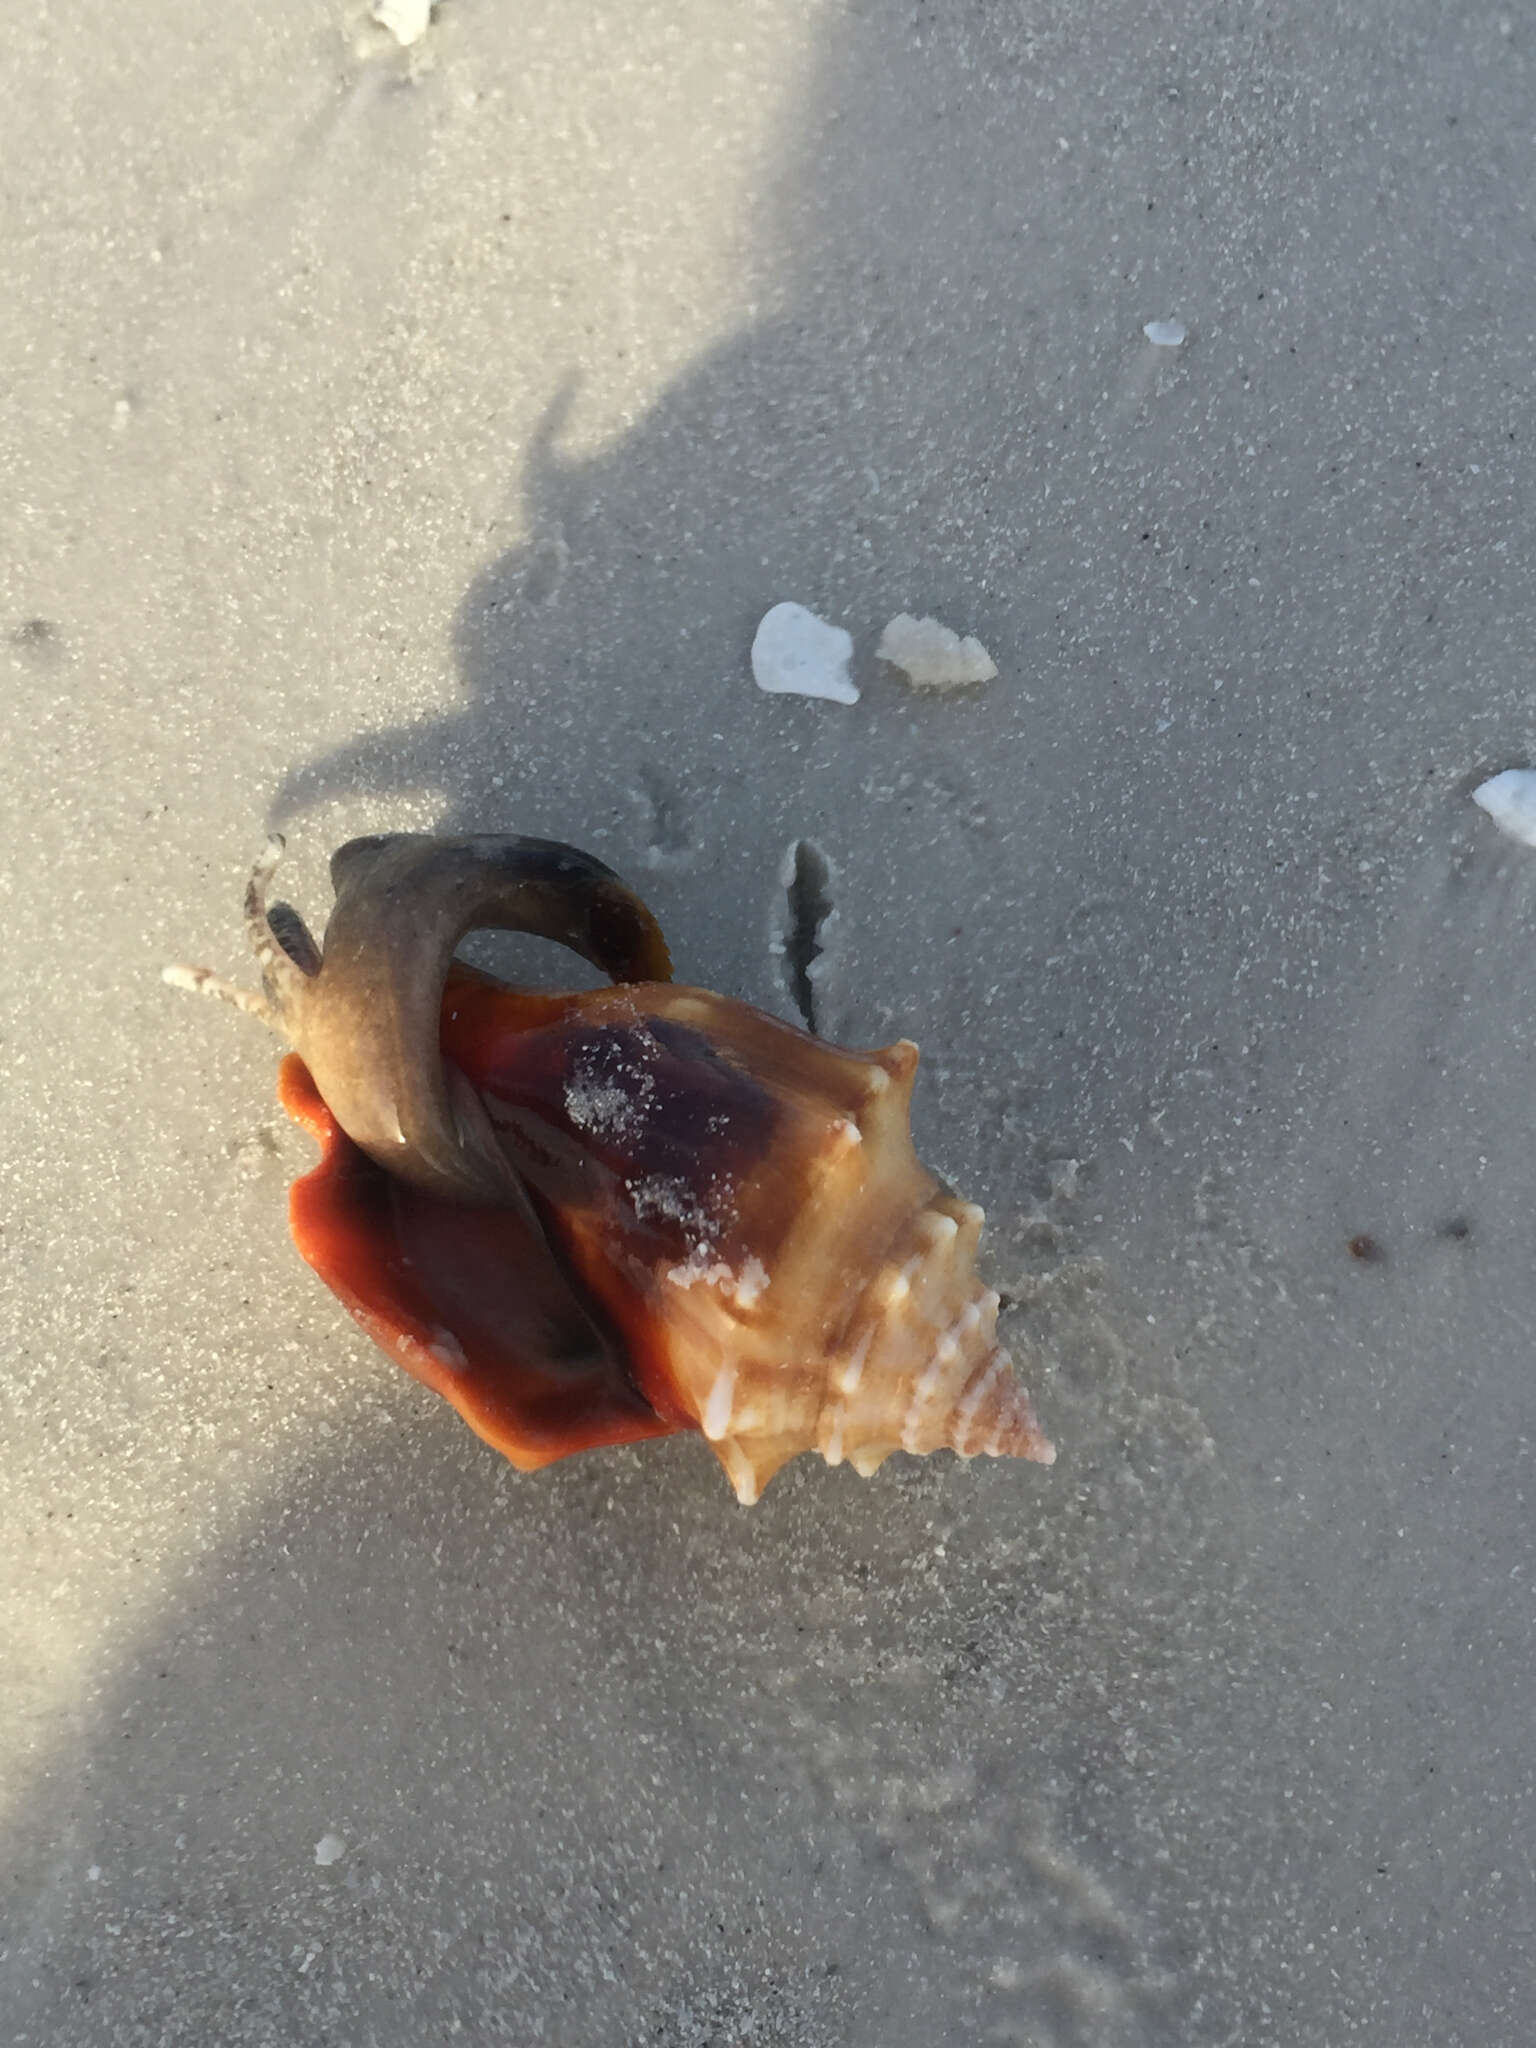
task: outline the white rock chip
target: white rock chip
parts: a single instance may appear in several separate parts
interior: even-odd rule
[[[962,637],[931,617],[917,618],[902,612],[886,625],[876,651],[878,657],[901,670],[915,688],[946,689],[991,681],[999,672],[984,646],[973,636]]]
[[[325,1833],[315,1845],[314,1858],[316,1865],[326,1867],[339,1861],[346,1854],[346,1846],[342,1838],[333,1833]]]
[[[1509,836],[1525,845],[1536,847],[1536,769],[1510,769],[1493,776],[1472,792],[1472,799]]]
[[[409,47],[421,39],[430,25],[433,0],[376,0],[372,12],[372,19],[390,32],[403,47]]]
[[[1156,346],[1174,348],[1182,345],[1187,337],[1187,330],[1183,323],[1176,320],[1153,320],[1144,325],[1143,332],[1147,340]]]
[[[796,602],[781,602],[770,609],[760,623],[751,650],[752,673],[759,688],[766,692],[804,695],[852,705],[860,699],[848,671],[853,651],[852,636],[843,629],[829,624]]]

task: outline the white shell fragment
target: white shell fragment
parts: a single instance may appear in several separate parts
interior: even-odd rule
[[[1147,340],[1155,346],[1173,348],[1181,346],[1187,338],[1187,330],[1183,323],[1176,320],[1153,320],[1144,325],[1143,332]]]
[[[333,1833],[325,1833],[316,1844],[314,1850],[314,1859],[316,1866],[327,1867],[339,1861],[346,1854],[346,1846],[342,1838]]]
[[[430,26],[433,0],[376,0],[372,10],[372,19],[392,34],[402,47],[408,47],[420,40]]]
[[[876,650],[877,656],[902,671],[915,688],[940,690],[988,682],[998,675],[997,667],[981,642],[973,636],[961,636],[932,617],[916,618],[903,612],[887,623]]]
[[[1493,776],[1472,792],[1472,799],[1507,835],[1525,845],[1536,847],[1536,769],[1510,769]]]
[[[799,603],[783,602],[772,607],[761,620],[751,648],[752,675],[759,688],[769,693],[796,694],[848,704],[859,702],[859,691],[850,678],[853,639],[845,629],[828,624]]]

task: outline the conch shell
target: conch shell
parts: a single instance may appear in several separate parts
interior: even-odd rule
[[[247,919],[266,993],[233,990],[203,970],[167,969],[166,979],[230,998],[275,1026],[295,1048],[280,1072],[280,1100],[320,1143],[322,1160],[290,1193],[297,1248],[386,1353],[450,1401],[479,1434],[525,1470],[582,1449],[692,1429],[704,1434],[744,1504],[793,1456],[810,1449],[868,1476],[895,1450],[1054,1458],[994,1333],[998,1301],[973,1275],[983,1211],[945,1191],[914,1155],[908,1123],[917,1049],[905,1040],[867,1055],[841,1050],[735,999],[671,983],[667,947],[649,911],[608,868],[572,848],[524,838],[394,836],[349,842],[331,861],[336,897],[322,952],[290,907],[265,901],[282,842],[272,841],[247,890]],[[474,928],[520,929],[562,942],[608,973],[616,986],[566,995],[515,989],[453,960],[455,946]]]

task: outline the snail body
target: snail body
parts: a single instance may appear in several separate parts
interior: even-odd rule
[[[973,1273],[982,1211],[945,1191],[914,1154],[908,1116],[918,1051],[906,1041],[871,1053],[846,1052],[730,997],[670,983],[667,949],[647,909],[606,868],[572,849],[513,839],[434,840],[404,835],[344,846],[332,862],[338,897],[322,952],[290,909],[264,902],[270,864],[257,872],[246,907],[266,986],[258,1007],[294,1044],[279,1081],[283,1104],[320,1141],[321,1162],[291,1190],[291,1226],[300,1252],[390,1356],[447,1397],[477,1432],[526,1470],[578,1450],[688,1429],[703,1433],[744,1504],[791,1458],[808,1449],[869,1475],[895,1450],[1053,1458],[995,1333],[998,1300]],[[466,930],[505,924],[562,940],[614,977],[614,986],[564,995],[519,990],[452,960]],[[175,969],[174,978],[228,993],[210,977]]]

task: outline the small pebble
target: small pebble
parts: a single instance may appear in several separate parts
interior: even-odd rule
[[[318,1866],[327,1867],[339,1861],[346,1854],[346,1845],[342,1838],[333,1833],[325,1833],[316,1844],[314,1850],[314,1861]]]
[[[1173,348],[1181,346],[1187,337],[1187,328],[1178,320],[1154,320],[1145,324],[1143,330],[1146,339],[1155,346]]]

